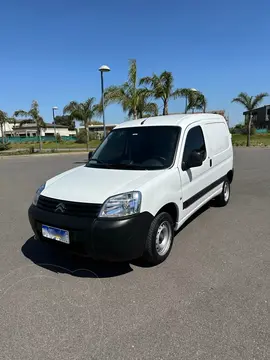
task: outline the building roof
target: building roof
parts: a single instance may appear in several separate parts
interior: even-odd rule
[[[204,113],[194,114],[173,114],[169,115],[152,117],[141,119],[126,121],[118,125],[117,124],[117,128],[136,127],[146,125],[144,126],[181,126],[185,127],[191,123],[205,119],[215,119],[220,118],[224,119],[225,118],[218,114]]]
[[[243,115],[249,114],[251,112],[252,113],[253,112],[257,112],[255,111],[260,110],[267,107],[270,107],[270,105],[265,105],[263,106],[262,106],[253,110],[243,112]]]

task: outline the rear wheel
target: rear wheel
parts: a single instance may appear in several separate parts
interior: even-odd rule
[[[162,212],[155,217],[150,227],[146,243],[146,249],[143,258],[148,264],[156,265],[164,261],[168,256],[171,250],[173,242],[174,234],[174,230],[173,221],[170,215],[166,212]]]
[[[221,207],[222,207],[228,204],[230,197],[230,183],[227,177],[224,181],[222,190],[221,194],[217,197],[215,199],[216,206]]]

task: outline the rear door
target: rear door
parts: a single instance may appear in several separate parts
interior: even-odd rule
[[[183,146],[181,150],[179,169],[182,186],[182,201],[183,205],[182,220],[197,208],[202,201],[208,196],[208,190],[212,181],[210,171],[210,161],[209,150],[202,127],[197,123],[191,125],[186,129],[183,140]],[[200,166],[186,170],[184,165],[192,151],[200,152],[204,163]]]

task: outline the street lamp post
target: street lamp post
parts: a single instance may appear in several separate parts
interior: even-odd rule
[[[185,113],[187,113],[188,99],[188,93],[186,96],[186,100]],[[198,91],[194,88],[189,88],[191,89],[187,89],[192,92],[196,92]],[[193,108],[193,112],[194,114],[194,110]]]
[[[103,124],[104,138],[105,140],[106,134],[106,129],[105,116],[104,99],[104,84],[103,73],[105,72],[109,72],[110,70],[110,68],[106,65],[104,65],[100,67],[99,70],[101,74],[101,86],[102,100],[102,104],[103,120]]]
[[[59,107],[56,106],[52,107],[53,117],[54,129],[54,133],[56,144],[56,149],[58,146],[56,132],[55,116],[55,111],[59,109],[57,108]]]

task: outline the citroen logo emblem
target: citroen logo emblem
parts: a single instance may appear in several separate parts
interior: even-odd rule
[[[60,212],[64,213],[66,209],[65,205],[63,203],[59,203],[56,207],[55,212]]]

